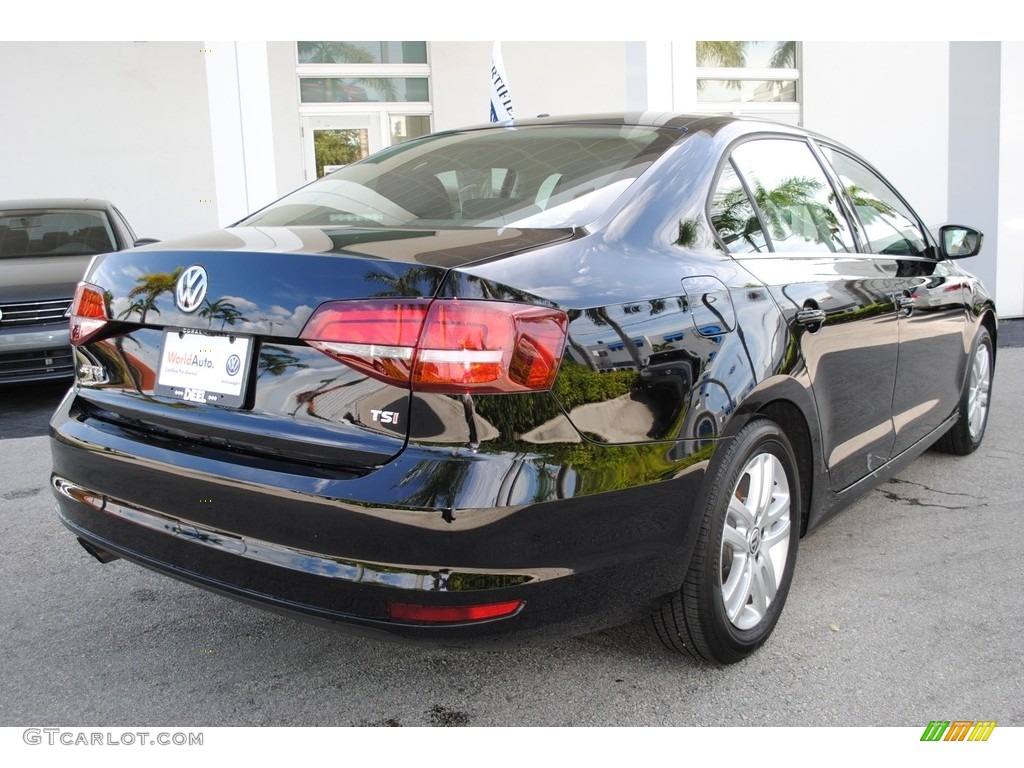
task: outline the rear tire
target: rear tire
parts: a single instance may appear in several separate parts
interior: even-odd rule
[[[691,563],[681,589],[652,613],[652,625],[657,635],[670,650],[689,653],[696,658],[720,664],[732,664],[749,656],[767,641],[781,613],[792,580],[798,545],[802,506],[797,465],[791,445],[779,426],[768,419],[758,419],[745,426],[732,441],[715,473],[705,502],[694,510],[703,517]]]
[[[968,455],[977,449],[983,440],[988,418],[994,359],[994,348],[990,334],[986,327],[981,326],[974,340],[966,379],[959,403],[959,416],[956,422],[936,444],[936,449],[957,455]]]

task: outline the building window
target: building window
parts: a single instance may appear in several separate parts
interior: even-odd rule
[[[698,103],[702,111],[723,112],[774,119],[797,124],[800,117],[799,81],[799,47],[796,41],[696,41],[697,71],[696,87]]]
[[[390,141],[392,145],[400,143],[429,134],[431,130],[430,116],[426,115],[411,115],[389,114],[391,130]]]
[[[430,133],[432,115],[429,53],[426,41],[295,41],[296,73],[299,89],[299,111],[306,179],[315,178],[384,148]]]
[[[395,102],[429,102],[428,78],[398,78],[376,77],[344,78],[336,77],[318,78],[300,77],[300,102],[305,103]]]
[[[422,41],[389,42],[385,41],[298,41],[296,45],[301,104],[395,103],[428,103],[430,99],[429,84],[429,68],[426,43]]]
[[[298,51],[298,60],[300,64],[427,64],[426,45],[425,41],[299,41],[297,45]]]

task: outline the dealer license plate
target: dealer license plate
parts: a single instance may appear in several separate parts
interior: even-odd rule
[[[188,329],[165,331],[155,393],[193,402],[238,407],[244,403],[252,341],[250,337],[213,333]]]

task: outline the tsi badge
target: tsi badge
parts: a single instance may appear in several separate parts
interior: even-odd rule
[[[400,412],[376,409],[371,409],[371,417],[373,421],[383,424],[392,424],[397,425],[399,421]]]

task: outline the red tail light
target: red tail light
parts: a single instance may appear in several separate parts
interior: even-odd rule
[[[313,347],[377,379],[423,391],[449,393],[538,391],[552,387],[566,342],[567,316],[559,310],[507,302],[449,300],[382,300],[333,302],[319,306],[299,336]]]
[[[85,343],[99,332],[110,318],[107,313],[105,301],[102,289],[81,281],[77,286],[75,295],[70,310],[70,338],[73,345],[79,346]]]

